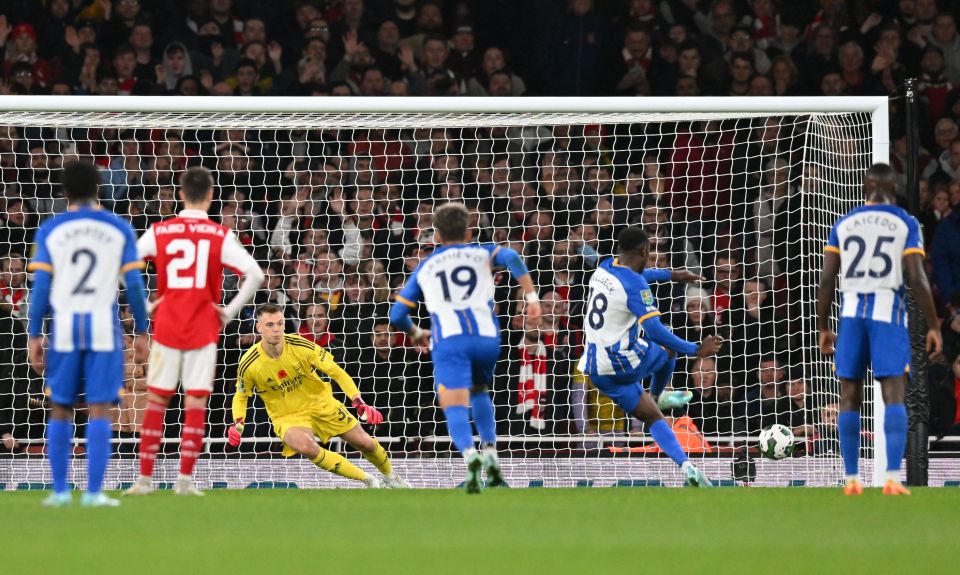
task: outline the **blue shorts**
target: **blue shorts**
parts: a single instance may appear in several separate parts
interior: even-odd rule
[[[460,335],[443,339],[433,345],[432,358],[434,365],[434,385],[436,390],[490,387],[494,372],[500,353],[500,338]]]
[[[627,413],[632,415],[636,408],[644,391],[642,382],[651,375],[668,365],[670,358],[668,354],[660,345],[648,341],[648,350],[636,371],[625,374],[607,375],[598,375],[590,376],[591,383],[601,392],[608,397]]]
[[[868,361],[872,366],[875,378],[898,377],[909,371],[911,356],[910,343],[908,329],[904,326],[861,318],[840,318],[838,338],[835,355],[836,374],[840,378],[859,381],[865,377]]]
[[[101,352],[89,351],[59,352],[49,349],[46,360],[46,383],[51,393],[51,400],[57,404],[71,406],[76,403],[79,395],[84,393],[86,403],[115,403],[119,401],[119,391],[123,387],[124,375],[124,353],[120,351]]]

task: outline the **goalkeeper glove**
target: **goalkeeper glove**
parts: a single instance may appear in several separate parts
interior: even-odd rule
[[[361,420],[372,425],[377,425],[383,422],[383,416],[378,410],[364,403],[362,399],[358,396],[352,400],[352,405],[356,410]]]
[[[242,434],[244,427],[244,419],[238,419],[229,427],[227,435],[229,444],[237,448],[240,444],[242,439]]]

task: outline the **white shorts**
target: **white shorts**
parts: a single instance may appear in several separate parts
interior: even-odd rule
[[[178,382],[181,382],[185,393],[189,395],[205,396],[212,392],[217,358],[217,348],[215,342],[194,350],[181,350],[165,346],[154,341],[150,351],[148,375],[148,390],[163,395],[170,396],[176,393]]]

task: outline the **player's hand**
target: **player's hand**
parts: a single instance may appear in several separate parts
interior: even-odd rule
[[[421,352],[425,352],[429,349],[429,345],[431,334],[430,330],[422,329],[415,329],[413,332],[408,334],[417,350]]]
[[[380,412],[371,406],[365,404],[361,398],[358,396],[352,400],[352,405],[356,410],[360,420],[373,425],[378,425],[383,422],[384,418]]]
[[[242,434],[244,427],[244,419],[237,419],[228,429],[227,435],[228,443],[234,447],[238,447],[242,440]]]
[[[692,283],[704,281],[707,279],[700,275],[687,270],[675,270],[671,272],[671,281],[683,283]]]
[[[533,328],[538,328],[540,324],[540,320],[542,315],[542,308],[540,302],[526,302],[525,307],[525,312],[527,323],[525,324]]]
[[[220,318],[221,326],[224,327],[229,324],[232,319],[229,314],[227,309],[223,306],[216,306],[219,318]]]
[[[828,356],[833,355],[835,351],[836,337],[837,339],[836,333],[829,330],[819,332],[819,347],[821,354]]]
[[[149,354],[149,336],[145,334],[136,334],[133,339],[134,358],[134,362],[138,364],[143,364],[148,360]]]
[[[943,358],[942,353],[943,346],[942,337],[939,329],[932,328],[928,330],[926,337],[926,350],[931,361],[939,361]]]
[[[701,343],[696,353],[696,357],[708,357],[716,355],[719,351],[724,341],[723,337],[712,335],[708,335]]]
[[[36,373],[43,374],[45,369],[45,351],[42,337],[33,337],[29,339],[28,348],[28,355],[29,363]]]

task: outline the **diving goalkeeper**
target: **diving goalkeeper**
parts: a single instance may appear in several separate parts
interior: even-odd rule
[[[232,402],[234,424],[228,429],[228,442],[235,447],[240,444],[249,397],[256,391],[263,400],[277,436],[284,442],[283,455],[287,457],[299,452],[318,467],[346,478],[361,481],[368,487],[411,487],[408,483],[393,472],[391,463],[383,447],[360,427],[357,420],[332,394],[332,386],[318,376],[318,370],[332,378],[349,398],[360,416],[374,426],[384,420],[377,410],[362,401],[359,390],[350,376],[335,362],[328,351],[298,335],[285,334],[283,308],[273,303],[258,307],[256,328],[263,339],[245,352],[239,363],[235,395]],[[325,449],[315,440],[317,435],[324,444],[332,437],[341,437],[356,449],[383,474],[383,481],[365,472],[338,454]]]

